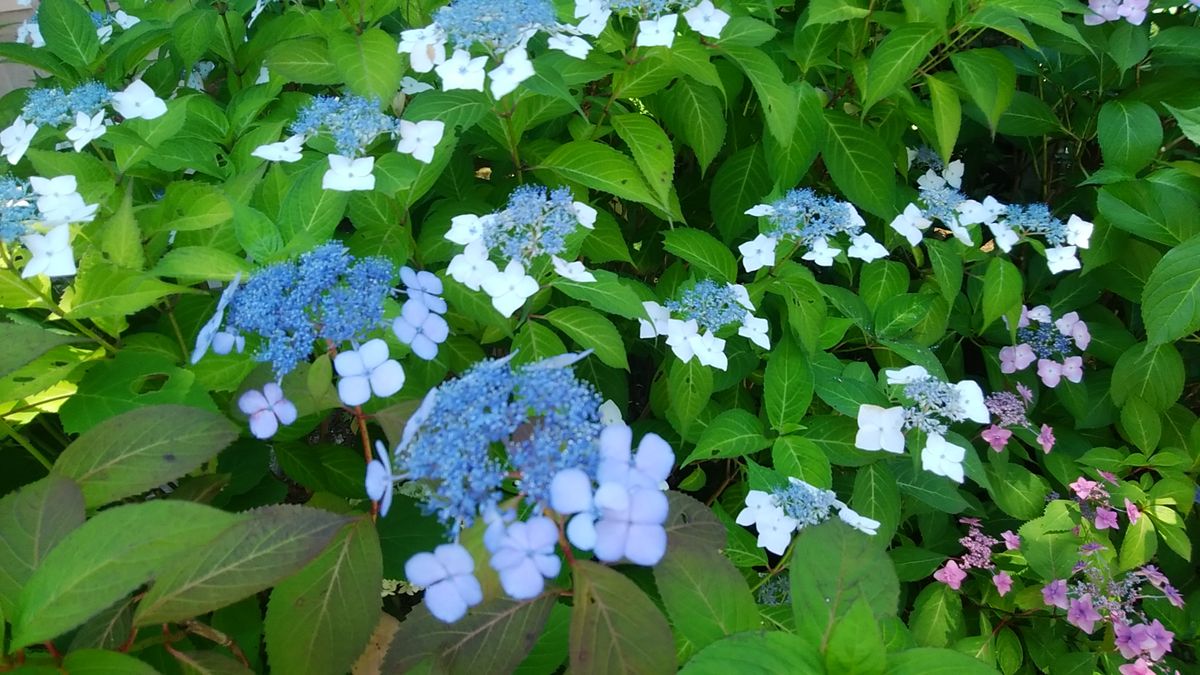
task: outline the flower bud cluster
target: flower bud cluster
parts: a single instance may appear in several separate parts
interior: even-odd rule
[[[950,559],[933,574],[934,579],[947,585],[954,590],[959,590],[970,569],[979,569],[991,573],[991,580],[1001,597],[1011,591],[1013,583],[1011,575],[1004,571],[996,571],[996,566],[993,560],[993,548],[1001,544],[1001,541],[984,533],[980,519],[972,518],[960,518],[958,522],[968,525],[968,534],[958,540],[967,551],[960,556]],[[1006,550],[1018,550],[1021,544],[1020,537],[1011,531],[1006,531],[1001,535]]]
[[[789,190],[785,196],[769,204],[759,204],[746,211],[746,215],[767,218],[768,230],[738,247],[743,256],[743,265],[747,272],[775,265],[776,248],[780,242],[791,241],[807,249],[802,258],[824,267],[832,266],[835,257],[844,250],[830,245],[833,238],[843,234],[851,241],[846,251],[848,257],[861,259],[868,262],[886,256],[888,251],[864,230],[866,224],[852,204],[827,195],[821,195],[807,188]]]
[[[737,334],[748,339],[764,349],[770,349],[769,326],[768,320],[753,315],[754,307],[745,288],[737,284],[722,284],[709,279],[702,279],[684,290],[675,298],[667,301],[665,306],[653,301],[642,302],[649,319],[639,319],[640,337],[651,339],[666,335],[666,341],[676,356],[687,364],[694,356],[703,365],[727,370],[728,359],[724,351],[726,340],[716,335],[729,326],[737,325]]]

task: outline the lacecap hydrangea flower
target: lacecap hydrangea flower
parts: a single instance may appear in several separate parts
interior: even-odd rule
[[[504,209],[482,216],[467,214],[454,217],[444,238],[465,248],[450,261],[447,272],[453,279],[473,290],[482,290],[490,296],[493,306],[504,316],[510,316],[538,291],[540,283],[526,271],[548,257],[556,274],[573,281],[594,283],[595,277],[578,262],[568,262],[560,256],[567,252],[568,238],[581,228],[593,229],[597,213],[594,208],[575,200],[568,188],[551,189],[536,185],[523,185],[512,192]],[[494,260],[504,265],[502,270]]]
[[[753,315],[754,307],[745,288],[737,284],[722,284],[705,278],[685,289],[664,305],[650,301],[644,302],[643,306],[649,319],[639,319],[641,338],[667,337],[666,341],[676,356],[686,363],[696,357],[701,364],[724,370],[729,366],[725,350],[726,340],[716,335],[728,327],[737,326],[736,332],[764,349],[770,349],[768,321]]]
[[[730,19],[729,14],[715,7],[710,0],[576,0],[574,16],[580,20],[578,31],[597,37],[607,25],[609,17],[614,13],[639,19],[636,47],[672,46],[681,13],[688,26],[701,35],[716,39]]]
[[[903,454],[906,431],[917,429],[926,434],[926,444],[921,454],[923,469],[962,483],[964,478],[963,463],[966,450],[943,437],[949,430],[950,424],[971,421],[982,424],[989,422],[990,418],[982,390],[975,381],[967,380],[952,384],[931,376],[924,367],[913,365],[901,369],[885,371],[888,385],[901,385],[905,404],[888,408],[869,404],[860,405],[857,418],[858,426],[855,442],[857,448],[869,451],[883,450],[895,454]]]
[[[1038,374],[1044,385],[1054,389],[1063,378],[1076,384],[1083,379],[1083,360],[1080,354],[1090,345],[1091,337],[1086,324],[1075,312],[1068,312],[1055,321],[1049,306],[1041,305],[1031,309],[1023,305],[1017,331],[1018,344],[1002,348],[999,353],[1001,373],[1009,374],[1024,370],[1036,362]]]
[[[744,526],[754,526],[758,532],[757,545],[777,555],[782,555],[790,545],[794,532],[825,521],[836,511],[840,520],[868,535],[876,534],[879,522],[859,514],[837,499],[833,491],[816,487],[795,477],[788,477],[787,482],[770,491],[750,490],[745,499],[745,506],[736,517],[737,524]]]
[[[327,156],[329,167],[323,177],[322,188],[339,191],[370,191],[375,187],[374,157],[365,155],[368,148],[382,135],[399,138],[396,151],[407,154],[424,163],[432,162],[434,150],[444,135],[444,123],[437,120],[414,122],[397,119],[381,111],[382,104],[377,100],[349,94],[339,97],[317,96],[299,111],[290,129],[292,135],[282,141],[260,145],[251,154],[267,161],[288,162],[299,161],[304,144],[309,139],[323,132],[332,138],[337,152]]]
[[[1088,0],[1088,11],[1084,16],[1084,24],[1091,26],[1098,25],[1108,22],[1124,20],[1133,25],[1140,25],[1145,21],[1151,0]]]
[[[443,317],[449,307],[442,296],[443,288],[441,280],[431,272],[425,271],[418,272],[404,266],[400,270],[401,281],[405,285],[408,298],[403,305],[401,315],[393,322],[393,331],[402,343],[409,345],[415,355],[425,360],[433,360],[438,352],[438,346],[449,337],[449,325]]]
[[[776,247],[783,242],[807,249],[802,258],[821,266],[831,267],[835,258],[843,249],[834,247],[835,238],[844,234],[850,242],[845,244],[847,256],[869,262],[887,256],[887,250],[864,230],[866,224],[852,204],[804,188],[789,191],[785,196],[769,204],[759,204],[746,211],[747,215],[767,218],[767,228],[754,239],[738,246],[743,256],[743,267],[749,272],[775,265]]]
[[[26,181],[10,176],[0,177],[0,241],[9,244],[19,239],[31,255],[21,273],[22,278],[40,275],[51,277],[72,275],[77,271],[70,242],[72,224],[93,221],[99,204],[87,204],[77,190],[77,182],[74,176],[66,175],[54,178],[32,177]]]

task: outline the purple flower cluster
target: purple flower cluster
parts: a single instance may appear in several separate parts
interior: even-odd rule
[[[1089,25],[1098,25],[1108,22],[1124,20],[1133,25],[1140,25],[1145,21],[1150,0],[1088,0],[1089,11],[1084,18],[1084,24]]]
[[[1013,578],[1006,571],[996,571],[996,567],[992,559],[994,547],[1002,542],[983,532],[980,519],[971,518],[960,518],[959,522],[968,525],[968,534],[958,540],[967,551],[962,555],[948,560],[945,565],[933,574],[934,579],[947,585],[955,590],[959,590],[970,569],[979,569],[992,572],[992,582],[1001,596],[1006,595],[1012,588]],[[1020,537],[1011,531],[1005,531],[1001,536],[1006,550],[1017,550],[1020,546]]]
[[[1032,402],[1032,391],[1018,382],[1017,387],[1018,394],[1006,391],[988,395],[985,399],[985,405],[990,413],[998,418],[998,423],[981,432],[981,436],[995,452],[1000,452],[1005,448],[1013,433],[1008,427],[1019,427],[1037,433],[1037,440],[1045,453],[1049,453],[1055,442],[1052,427],[1043,423],[1039,432],[1027,417],[1027,405]]]
[[[1023,306],[1017,332],[1018,345],[1003,347],[999,353],[1001,373],[1010,374],[1024,370],[1036,362],[1038,374],[1044,385],[1053,388],[1064,378],[1074,383],[1081,382],[1083,375],[1083,359],[1076,351],[1082,352],[1090,344],[1091,338],[1087,325],[1081,320],[1076,312],[1069,312],[1055,321],[1049,307],[1041,305],[1031,309]]]

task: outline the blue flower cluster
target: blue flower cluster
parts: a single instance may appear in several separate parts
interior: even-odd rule
[[[1068,235],[1068,228],[1063,221],[1053,216],[1047,204],[1036,203],[1026,205],[1014,204],[1007,207],[1005,216],[1007,226],[1026,233],[1043,235],[1050,246],[1054,247],[1061,246],[1067,243]]]
[[[700,328],[714,332],[732,323],[741,323],[746,314],[746,308],[740,303],[737,295],[728,284],[722,284],[706,279],[698,282],[690,288],[683,291],[677,299],[668,300],[665,305],[670,311],[682,316],[684,321],[695,320]]]
[[[568,188],[562,187],[551,190],[541,185],[521,185],[510,194],[506,208],[493,214],[485,220],[486,224],[483,233],[483,240],[488,249],[498,253],[508,260],[515,260],[526,263],[541,255],[558,255],[566,249],[566,238],[581,224],[574,206],[573,196]]]
[[[1075,354],[1075,345],[1070,335],[1060,331],[1053,322],[1032,322],[1029,326],[1018,328],[1017,333],[1018,344],[1025,343],[1029,345],[1035,355],[1041,359],[1049,359],[1066,357]]]
[[[904,386],[904,395],[914,402],[916,407],[905,409],[905,425],[907,429],[917,428],[928,434],[944,435],[950,429],[945,419],[958,420],[963,419],[965,415],[959,391],[954,385],[932,377],[927,376],[908,383]]]
[[[924,205],[924,214],[928,219],[940,221],[944,223],[958,223],[958,215],[957,207],[968,199],[966,195],[942,181],[939,185],[922,185],[919,190],[919,198]]]
[[[691,8],[698,4],[700,0],[610,0],[609,4],[611,11],[648,18],[654,18],[664,14],[673,13]]]
[[[456,0],[438,10],[434,17],[435,21],[444,31],[457,48],[467,50],[476,43],[494,53],[500,54],[526,42],[531,35],[539,30],[555,26],[557,22],[553,3],[548,0],[511,0],[507,2],[496,2],[492,0]]]
[[[569,368],[546,363],[513,366],[507,358],[478,363],[460,377],[431,391],[421,409],[413,416],[395,460],[399,474],[410,480],[428,481],[431,491],[425,508],[452,527],[471,524],[478,515],[492,511],[501,497],[501,482],[513,471],[518,477],[518,488],[533,502],[547,502],[551,478],[562,468],[578,468],[593,474],[598,460],[597,440],[602,429],[599,419],[600,397],[591,385],[576,378]],[[502,446],[507,450],[506,456],[496,451]]]
[[[11,176],[0,177],[0,241],[10,243],[29,232],[29,224],[37,218],[36,197],[31,191],[27,183]]]
[[[255,358],[271,363],[278,380],[309,357],[318,338],[336,343],[361,340],[383,322],[383,301],[391,291],[396,271],[391,262],[381,257],[354,258],[340,242],[330,242],[300,256],[298,260],[273,264],[260,271],[235,295],[230,305],[228,327],[235,334],[253,334],[262,338]]]
[[[345,95],[341,97],[317,96],[298,112],[297,118],[290,127],[291,133],[306,136],[314,136],[323,129],[332,137],[339,154],[348,157],[354,157],[360,154],[381,134],[395,134],[398,123],[396,119],[382,112],[379,100],[374,98],[369,99],[354,95]]]
[[[938,153],[928,146],[920,146],[914,150],[910,150],[910,166],[917,168],[931,169],[940,174],[945,168],[945,164]]]
[[[58,126],[74,120],[76,114],[81,112],[91,117],[108,104],[112,94],[110,90],[98,82],[85,82],[67,92],[58,87],[42,88],[30,90],[20,116],[25,120],[39,126]]]
[[[816,487],[801,481],[791,481],[773,491],[772,496],[785,515],[797,521],[800,527],[819,524],[827,519],[837,500],[834,492]]]
[[[791,190],[782,198],[770,204],[772,212],[767,217],[772,229],[764,234],[777,239],[797,239],[809,247],[815,242],[844,232],[853,237],[862,232],[863,223],[846,203],[827,195],[820,195],[808,188]]]

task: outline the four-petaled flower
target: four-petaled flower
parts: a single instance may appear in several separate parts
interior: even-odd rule
[[[238,408],[249,417],[250,430],[255,437],[261,439],[271,438],[277,431],[280,423],[287,426],[297,420],[297,411],[294,405],[284,397],[282,389],[278,383],[270,382],[265,385],[262,391],[251,389],[244,392],[238,401]]]
[[[400,136],[397,147],[398,152],[411,155],[420,162],[428,164],[432,161],[435,148],[444,136],[445,123],[439,120],[431,120],[415,122],[400,119],[398,127],[398,132]]]
[[[665,14],[655,19],[643,20],[638,22],[638,32],[636,46],[641,47],[649,47],[658,46],[669,47],[673,44],[674,34],[678,19],[678,14]]]
[[[511,523],[489,549],[493,553],[489,564],[498,572],[501,584],[505,592],[514,599],[523,600],[534,598],[543,591],[545,578],[555,578],[561,570],[561,561],[554,550],[558,541],[558,531],[553,521],[544,516],[535,516],[527,521]]]
[[[268,161],[283,162],[289,163],[299,161],[302,157],[301,153],[305,139],[303,135],[294,135],[282,141],[265,144],[255,148],[251,155]]]
[[[940,435],[931,434],[924,449],[922,450],[921,459],[924,470],[947,477],[961,484],[964,479],[963,463],[965,456],[965,449],[958,445],[950,442]]]
[[[963,581],[967,575],[955,560],[948,560],[944,567],[936,571],[933,576],[936,580],[944,583],[954,590],[959,590]]]
[[[132,82],[121,92],[114,93],[111,97],[111,105],[116,112],[126,119],[143,119],[150,120],[158,118],[167,112],[167,107],[165,101],[157,96],[149,86],[139,79]]]
[[[353,158],[332,153],[328,157],[329,169],[323,174],[322,189],[338,191],[369,191],[375,188],[375,177],[372,173],[375,158],[370,156],[358,158]]]
[[[75,118],[75,125],[66,132],[67,139],[71,141],[76,152],[80,152],[87,144],[106,133],[107,128],[104,122],[105,115],[103,109],[90,116],[83,112],[77,112]]]
[[[425,588],[425,603],[431,614],[443,622],[452,623],[463,617],[469,608],[483,601],[483,593],[479,581],[474,575],[475,564],[469,552],[461,544],[441,544],[431,553],[427,552],[417,553],[405,563],[405,575],[410,583]]]
[[[339,397],[343,404],[351,407],[360,405],[368,401],[372,395],[385,398],[394,394],[402,388],[405,380],[405,374],[403,368],[396,360],[390,359],[387,344],[381,339],[376,338],[367,342],[356,350],[341,351],[334,359],[334,367],[340,377],[337,386]]]
[[[493,306],[505,317],[509,317],[539,290],[539,285],[533,277],[526,274],[524,266],[516,260],[511,260],[503,271],[493,274],[481,281],[481,288],[491,297]]]
[[[747,272],[752,272],[764,267],[774,266],[776,252],[777,240],[764,234],[760,234],[754,239],[742,244],[738,247],[743,256],[743,266]]]
[[[70,227],[67,223],[55,227],[45,234],[34,233],[22,236],[21,240],[32,255],[22,271],[21,278],[44,274],[49,277],[68,276],[77,273],[70,242]]]
[[[863,450],[874,451],[882,450],[898,454],[903,453],[905,441],[903,429],[905,414],[903,406],[885,408],[870,404],[861,404],[857,415],[858,429],[855,440],[855,447]]]
[[[499,99],[516,89],[519,84],[535,75],[534,67],[527,54],[523,49],[512,49],[504,54],[501,64],[488,73],[491,81],[491,90],[494,97]]]
[[[28,123],[19,116],[11,125],[0,132],[0,151],[10,164],[16,165],[27,151],[32,140],[39,128],[36,124]]]
[[[1102,616],[1095,610],[1091,594],[1083,594],[1079,598],[1071,599],[1069,604],[1067,618],[1068,622],[1089,634],[1094,631],[1096,622],[1101,620]]]
[[[443,92],[455,89],[468,89],[482,92],[486,73],[485,68],[487,57],[483,56],[472,58],[469,52],[462,50],[456,50],[450,58],[436,66],[435,70],[442,80]]]
[[[379,503],[379,512],[380,516],[386,516],[390,508],[393,498],[395,481],[400,477],[393,475],[390,455],[382,441],[376,441],[376,450],[379,458],[368,463],[365,480],[365,488],[369,498]]]
[[[718,38],[721,32],[730,19],[730,15],[714,6],[711,0],[702,0],[699,4],[684,12],[683,16],[690,27],[698,33],[711,38]]]

